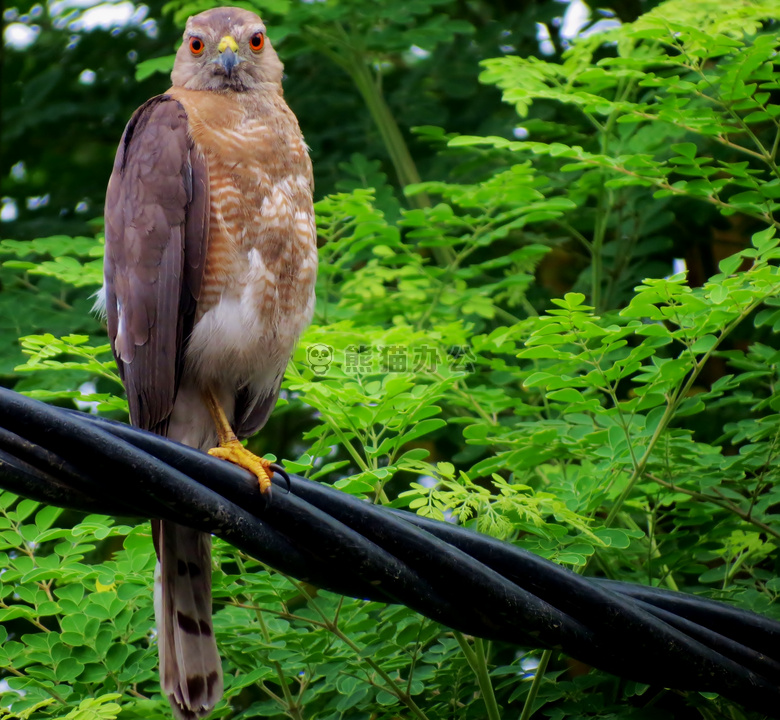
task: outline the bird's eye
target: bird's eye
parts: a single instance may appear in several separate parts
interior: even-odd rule
[[[249,43],[251,50],[256,53],[261,51],[264,45],[264,35],[261,31],[251,36]]]
[[[205,47],[204,43],[200,38],[196,37],[192,37],[190,40],[189,45],[191,51],[193,55],[200,55],[203,51]]]

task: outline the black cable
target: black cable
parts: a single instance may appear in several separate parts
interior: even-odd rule
[[[710,600],[659,589],[582,577],[521,549],[453,525],[366,503],[333,488],[292,475],[289,484],[276,476],[270,500],[258,492],[255,478],[244,470],[187,447],[113,421],[52,407],[0,388],[0,486],[42,502],[94,512],[169,519],[217,535],[279,571],[339,594],[404,605],[464,633],[534,647],[557,648],[576,658],[617,675],[654,685],[715,692],[773,717],[780,717],[780,623]]]

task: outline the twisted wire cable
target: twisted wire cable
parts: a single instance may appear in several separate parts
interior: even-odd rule
[[[533,648],[553,648],[615,675],[658,686],[714,692],[773,717],[780,717],[780,622],[715,601],[662,589],[583,577],[527,551],[464,528],[364,502],[331,487],[290,474],[288,483],[276,475],[270,499],[258,492],[255,477],[239,467],[155,435],[91,415],[53,407],[0,388],[0,488],[46,503],[90,512],[171,520],[218,536],[280,572],[340,594],[388,603],[401,603],[434,620],[464,633]]]

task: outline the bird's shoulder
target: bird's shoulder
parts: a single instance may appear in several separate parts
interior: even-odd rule
[[[151,98],[138,108],[131,117],[126,126],[118,147],[114,167],[115,172],[123,170],[130,158],[130,146],[134,143],[143,143],[151,147],[157,145],[161,134],[177,133],[182,139],[188,137],[188,120],[185,108],[175,99],[165,94],[161,94]]]

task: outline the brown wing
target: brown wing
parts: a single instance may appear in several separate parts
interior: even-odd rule
[[[119,146],[107,191],[105,214],[106,232],[105,273],[106,313],[110,340],[127,393],[132,424],[165,435],[178,387],[186,343],[192,328],[203,275],[208,240],[209,190],[207,161],[189,136],[187,114],[179,102],[165,95],[153,98],[139,108],[128,123]]]
[[[283,377],[283,373],[275,379],[267,394],[257,395],[251,387],[244,387],[239,389],[235,397],[235,420],[233,429],[239,439],[244,439],[250,437],[260,430],[266,423],[277,402]]]

